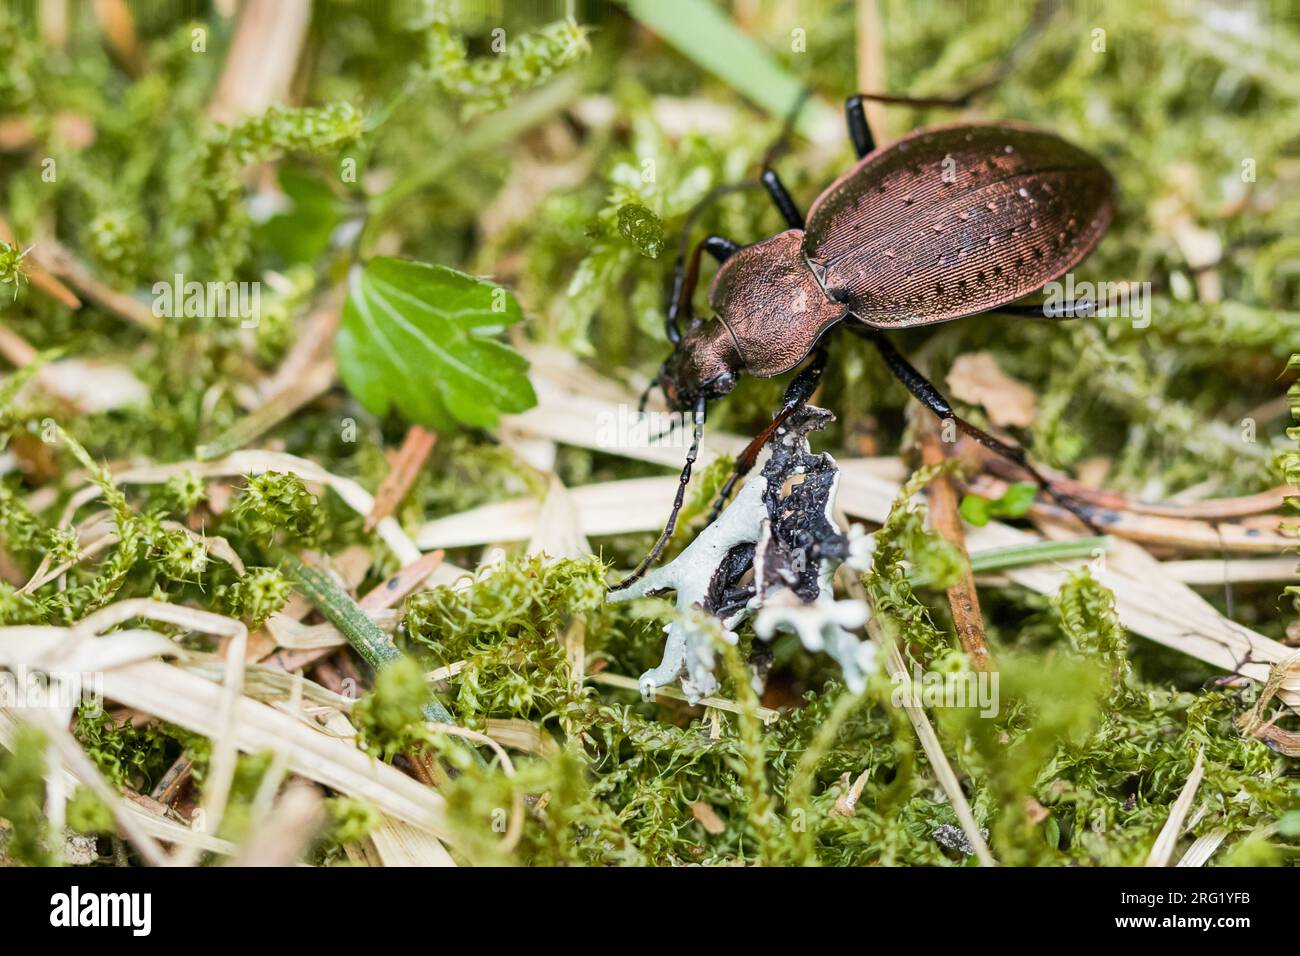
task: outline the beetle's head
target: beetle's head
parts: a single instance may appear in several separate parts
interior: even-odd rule
[[[733,340],[722,320],[716,319],[710,322],[694,321],[660,368],[657,381],[671,409],[678,412],[687,412],[694,408],[701,397],[709,401],[727,394],[736,386],[740,365]]]

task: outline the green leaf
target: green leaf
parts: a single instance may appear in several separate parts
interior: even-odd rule
[[[1007,490],[994,504],[994,513],[996,517],[1015,518],[1022,517],[1028,512],[1034,501],[1037,493],[1037,485],[1032,482],[1020,482],[1010,486]]]
[[[963,518],[971,525],[982,527],[986,525],[991,518],[1018,518],[1024,516],[1032,505],[1037,493],[1037,484],[1030,482],[1019,482],[1009,487],[999,499],[993,500],[974,495],[966,495],[961,502],[959,510]]]
[[[987,525],[990,517],[990,507],[992,502],[988,499],[975,495],[965,495],[962,500],[959,509],[961,515],[966,522],[974,526],[981,527]]]
[[[313,261],[327,251],[334,230],[342,220],[346,211],[327,183],[302,169],[287,166],[280,172],[280,188],[289,202],[289,208],[274,215],[256,228],[255,235],[264,253],[288,264]]]
[[[528,361],[507,346],[491,338],[523,317],[517,301],[503,288],[449,268],[381,256],[353,269],[336,348],[340,374],[349,391],[370,411],[381,416],[394,406],[408,421],[436,430],[450,430],[456,423],[485,428],[496,426],[500,413],[518,413],[537,403],[527,375]]]

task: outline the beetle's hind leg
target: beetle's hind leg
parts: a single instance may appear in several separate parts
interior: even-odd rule
[[[1054,0],[1039,0],[1030,21],[991,75],[986,79],[955,95],[943,97],[914,97],[876,93],[857,93],[847,99],[845,106],[849,134],[858,157],[862,158],[875,148],[875,141],[865,115],[864,103],[868,101],[891,105],[901,105],[919,108],[942,108],[959,109],[968,106],[973,99],[997,85],[1016,68],[1029,42],[1042,31],[1058,7]]]
[[[1000,81],[1002,77],[1000,72],[995,78],[980,84],[952,97],[913,97],[868,93],[856,93],[845,100],[846,121],[850,138],[859,160],[876,148],[876,142],[865,114],[865,103],[869,101],[892,105],[904,105],[916,108],[943,108],[958,109],[966,107],[972,99]]]
[[[777,432],[794,411],[810,399],[819,384],[827,363],[828,349],[824,343],[816,348],[809,363],[795,377],[785,391],[781,408],[766,427],[751,441],[737,458],[733,471],[716,498],[709,514],[707,524],[711,524],[717,520],[739,481],[753,468],[762,449]]]
[[[1000,82],[1002,76],[1001,70],[997,76],[952,97],[912,97],[870,93],[856,93],[845,100],[846,121],[851,142],[859,160],[875,149],[876,143],[865,113],[865,103],[869,101],[892,105],[904,105],[916,108],[944,108],[957,109],[964,108],[976,96]]]
[[[1033,466],[1023,448],[1003,442],[974,425],[955,415],[949,402],[936,387],[910,364],[883,334],[856,323],[849,323],[849,328],[856,334],[868,339],[874,344],[888,368],[922,404],[940,419],[953,421],[960,430],[990,450],[1026,471],[1045,493],[1095,531],[1100,532],[1095,520],[1096,513],[1094,508],[1058,490],[1055,484]]]
[[[1028,318],[1058,321],[1095,317],[1099,311],[1095,301],[1088,299],[1078,299],[1061,302],[1046,301],[1038,303],[1012,303],[989,311],[995,314],[1007,314]]]

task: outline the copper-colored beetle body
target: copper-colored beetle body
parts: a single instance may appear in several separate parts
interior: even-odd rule
[[[1021,125],[968,123],[920,130],[863,158],[819,196],[810,209],[805,230],[790,230],[737,251],[720,266],[708,293],[717,321],[696,323],[688,330],[661,378],[671,401],[729,391],[739,373],[768,377],[788,371],[804,360],[827,330],[844,319],[886,330],[928,325],[991,311],[1035,291],[1077,265],[1099,241],[1113,215],[1114,183],[1106,169],[1091,155],[1051,133]]]

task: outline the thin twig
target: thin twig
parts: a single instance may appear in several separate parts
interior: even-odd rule
[[[413,424],[408,430],[401,447],[391,461],[390,470],[381,483],[376,493],[374,506],[366,517],[364,527],[368,533],[379,521],[393,514],[414,483],[423,465],[432,451],[437,439],[437,434]]]
[[[974,671],[989,671],[994,669],[994,663],[988,648],[983,620],[959,510],[956,491],[949,476],[941,471],[928,485],[930,513],[935,530],[959,552],[961,557],[960,577],[946,590],[957,635]],[[938,422],[927,415],[925,419],[918,419],[918,435],[923,465],[943,464],[947,457],[938,429]]]
[[[156,333],[162,330],[162,320],[144,303],[105,284],[92,274],[89,269],[76,260],[69,251],[56,242],[47,241],[33,248],[32,258],[51,273],[66,281],[89,300],[107,312],[139,326],[152,333]]]
[[[638,680],[628,676],[604,672],[598,672],[586,675],[586,680],[596,683],[628,690],[639,690]],[[716,697],[704,697],[699,699],[695,706],[706,708],[713,708],[739,714],[743,712],[742,706],[732,700]],[[655,688],[655,697],[685,702],[687,698],[685,694],[676,688],[669,686]],[[781,715],[778,711],[759,706],[754,711],[765,724],[770,724],[779,719]]]
[[[305,375],[258,406],[220,435],[196,449],[196,458],[201,461],[218,459],[241,448],[257,439],[329,390],[336,378],[336,369],[332,359],[313,365]]]

